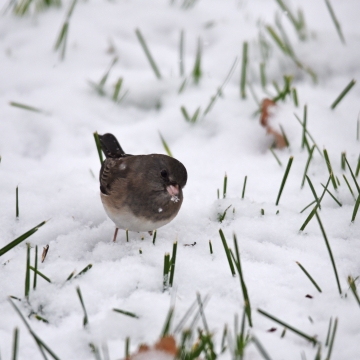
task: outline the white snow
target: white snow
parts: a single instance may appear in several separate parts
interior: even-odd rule
[[[30,292],[30,304],[14,300],[36,334],[62,359],[92,359],[89,343],[109,345],[110,360],[124,358],[126,336],[131,338],[131,353],[142,343],[154,344],[158,340],[169,306],[175,302],[175,326],[196,298],[196,292],[211,296],[204,313],[219,353],[224,323],[233,329],[235,313],[241,316],[244,303],[238,276],[232,277],[218,231],[221,227],[232,249],[232,233],[237,235],[243,273],[252,307],[253,328],[249,331],[257,337],[272,359],[314,359],[317,348],[288,329],[284,338],[280,337],[283,327],[257,312],[259,308],[319,340],[325,357],[329,348],[324,346],[331,317],[339,321],[331,359],[358,359],[360,351],[360,309],[347,283],[348,274],[355,278],[360,275],[360,214],[350,223],[355,202],[341,175],[346,175],[356,196],[358,192],[348,169],[341,170],[340,154],[344,151],[351,166],[355,172],[360,148],[356,136],[360,102],[360,87],[357,83],[333,111],[329,106],[352,79],[360,80],[360,8],[358,0],[331,1],[346,40],[346,46],[341,43],[324,2],[291,0],[292,9],[302,8],[309,33],[308,41],[300,42],[284,13],[282,21],[298,58],[318,75],[318,85],[278,49],[264,29],[263,34],[272,48],[266,67],[269,92],[274,95],[273,79],[282,87],[284,75],[293,75],[300,106],[295,107],[291,99],[279,103],[272,118],[273,125],[282,124],[291,145],[289,149],[275,151],[283,165],[279,166],[268,148],[272,141],[260,125],[256,104],[247,87],[247,100],[240,99],[240,79],[243,41],[249,42],[248,78],[260,100],[267,96],[261,89],[259,65],[262,60],[258,42],[261,23],[274,26],[275,13],[280,11],[275,1],[265,0],[199,0],[189,9],[182,9],[180,0],[78,1],[69,23],[69,34],[64,62],[53,48],[70,4],[22,17],[6,12],[0,19],[0,97],[1,119],[0,248],[44,220],[50,220],[33,235],[0,258],[0,350],[2,359],[11,359],[13,330],[20,327],[19,359],[43,359],[37,345],[8,301],[9,295],[24,299],[26,241],[39,246],[39,257],[44,246],[49,243],[49,253],[38,269],[52,280],[51,284],[38,277],[36,290]],[[104,212],[99,195],[98,173],[100,165],[93,134],[114,133],[126,153],[135,154],[165,153],[160,137],[159,130],[175,156],[187,167],[188,177],[182,207],[175,220],[157,231],[155,247],[150,236],[130,232],[126,243],[125,231],[119,231],[116,244],[112,242],[114,225]],[[327,249],[317,221],[313,218],[302,234],[298,231],[312,208],[299,212],[314,199],[309,186],[300,187],[308,154],[301,146],[302,128],[292,113],[302,118],[304,104],[308,106],[308,128],[321,150],[326,147],[335,174],[341,183],[337,193],[329,184],[329,190],[343,203],[341,208],[326,194],[319,212],[335,259],[342,291],[340,297]],[[186,122],[180,110],[183,105],[191,117],[199,106],[204,110],[226,77],[236,57],[239,62],[232,77],[209,113],[195,124]],[[316,149],[308,173],[319,196],[329,176],[325,162]],[[174,285],[170,291],[162,292],[164,253],[170,253],[176,239],[178,243]],[[140,29],[163,78],[157,80],[135,34],[136,27]],[[179,76],[179,42],[181,29],[185,35],[184,66],[189,80],[182,94],[177,93],[184,79]],[[199,36],[203,42],[202,77],[196,86],[191,78]],[[99,82],[115,56],[119,58],[111,71],[104,87],[106,95],[101,97],[87,82]],[[294,159],[279,205],[275,203],[289,156]],[[119,96],[128,93],[119,105],[112,101],[114,86],[121,76],[124,81]],[[82,329],[83,313],[76,291],[79,285],[89,319],[88,329]],[[246,349],[245,359],[261,359],[259,351],[251,343]],[[323,290],[319,293],[295,262],[302,264]],[[72,271],[78,272],[91,263],[93,267],[81,277],[64,282]],[[228,175],[227,198],[217,200],[217,188],[222,193],[224,172]],[[38,113],[10,106],[8,102],[17,102],[44,110]],[[19,186],[20,219],[15,219],[15,186]],[[112,312],[113,307],[136,313],[139,319]],[[47,319],[49,325],[27,316],[32,310]],[[220,224],[217,217],[230,205],[225,220]],[[245,198],[240,199],[245,174],[247,178]],[[227,350],[219,359],[231,359]],[[214,254],[208,252],[211,238]],[[8,5],[8,0],[2,0],[1,9]],[[33,248],[30,261],[34,264]],[[196,242],[196,246],[183,246]]]

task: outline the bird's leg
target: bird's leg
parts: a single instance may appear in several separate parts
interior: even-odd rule
[[[153,235],[153,231],[148,231],[149,235],[152,236]]]
[[[113,242],[116,242],[117,234],[119,229],[116,227],[114,235]]]

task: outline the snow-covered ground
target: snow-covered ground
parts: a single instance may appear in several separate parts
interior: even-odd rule
[[[290,1],[291,9],[302,8],[305,17],[308,40],[300,41],[286,16],[275,1],[265,0],[199,0],[186,10],[181,0],[83,1],[79,0],[70,19],[65,58],[63,62],[54,46],[71,3],[67,1],[60,7],[19,17],[9,10],[0,17],[0,106],[1,110],[0,133],[0,177],[0,248],[44,220],[50,220],[28,239],[1,257],[0,282],[0,352],[3,359],[11,358],[14,327],[20,327],[19,359],[43,359],[41,352],[8,300],[10,294],[23,300],[13,300],[26,317],[33,311],[50,322],[44,323],[31,316],[27,319],[33,330],[61,359],[92,359],[89,343],[109,345],[110,360],[124,358],[126,337],[130,337],[132,353],[142,343],[154,344],[159,338],[170,304],[175,304],[174,327],[196,299],[196,293],[210,297],[205,309],[205,315],[219,354],[224,324],[233,329],[235,313],[242,315],[244,300],[238,276],[232,277],[219,232],[221,227],[232,249],[232,233],[237,235],[244,278],[251,303],[253,323],[250,334],[256,336],[272,359],[313,359],[318,348],[290,330],[281,339],[282,326],[257,312],[258,308],[311,336],[315,336],[322,345],[324,359],[329,350],[325,345],[330,318],[339,320],[332,353],[332,359],[358,359],[360,351],[360,308],[346,281],[349,274],[354,278],[360,275],[360,214],[351,222],[355,202],[343,178],[344,173],[357,197],[357,190],[348,168],[341,170],[341,152],[345,152],[350,165],[355,172],[359,154],[357,127],[360,104],[360,87],[356,84],[333,111],[329,107],[349,82],[360,78],[360,6],[358,0],[331,1],[347,44],[341,43],[324,1]],[[130,233],[128,244],[124,232],[119,232],[117,243],[112,242],[114,227],[102,208],[97,180],[100,164],[93,136],[94,131],[115,133],[126,152],[132,154],[165,153],[159,134],[164,137],[174,156],[186,166],[189,175],[182,208],[174,221],[158,230],[155,247],[149,234]],[[334,172],[341,184],[336,192],[330,182],[329,189],[343,204],[340,208],[328,194],[323,199],[320,214],[334,257],[342,291],[340,296],[327,247],[315,216],[303,232],[298,231],[313,207],[299,214],[314,199],[309,186],[300,187],[308,154],[301,146],[302,128],[293,113],[302,118],[305,103],[308,108],[307,127],[320,149],[327,148]],[[275,129],[281,123],[290,142],[290,148],[274,150],[282,163],[281,168],[268,148],[273,142],[259,122],[258,107],[247,86],[247,99],[240,99],[240,79],[243,42],[249,43],[248,80],[260,100],[269,96],[261,88],[259,65],[263,60],[258,39],[261,31],[271,53],[266,61],[267,91],[274,97],[273,79],[282,87],[284,75],[293,75],[300,105],[296,108],[291,97],[278,104],[272,117]],[[38,269],[52,280],[51,284],[38,277],[37,290],[31,290],[28,304],[24,297],[27,240],[32,244],[31,261],[34,266],[34,247],[49,244],[49,253]],[[298,59],[318,75],[318,84],[281,52],[264,27],[270,25],[279,32],[275,24],[277,12]],[[223,82],[237,57],[237,67],[210,112],[193,124],[186,122],[180,109],[183,105],[191,116],[200,105],[202,114],[212,97]],[[308,172],[317,193],[321,194],[329,174],[324,158],[315,150]],[[163,292],[163,254],[171,252],[175,239],[178,243],[174,288]],[[163,78],[157,79],[136,36],[137,27],[141,31]],[[195,85],[191,76],[199,37],[202,44],[201,80]],[[101,96],[88,83],[100,80],[115,57],[119,57],[104,86],[105,95]],[[179,44],[182,29],[184,34],[184,66],[188,84],[180,95],[179,89],[185,77],[180,77]],[[279,205],[275,203],[288,160],[291,155],[294,159]],[[112,102],[113,87],[121,76],[123,80],[120,96],[128,92],[121,103]],[[83,312],[75,287],[80,287],[90,325],[83,329]],[[245,360],[263,358],[253,343],[246,348]],[[89,264],[94,265],[85,275],[64,283],[72,271],[79,272]],[[302,264],[323,290],[320,294],[295,262]],[[227,199],[217,199],[217,188],[221,195],[225,171],[228,176]],[[11,101],[42,109],[41,113],[10,106]],[[113,307],[136,313],[139,319],[112,312]],[[19,220],[15,218],[15,186],[19,188]],[[231,204],[224,221],[220,224],[217,218]],[[241,198],[245,175],[247,179],[245,198]],[[225,351],[219,358],[231,359],[231,351]],[[8,0],[2,0],[2,12],[8,5]],[[209,251],[209,239],[213,247],[213,255]]]

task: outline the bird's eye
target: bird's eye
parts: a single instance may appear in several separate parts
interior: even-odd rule
[[[161,176],[164,178],[167,178],[168,176],[168,174],[166,170],[162,170],[161,172]]]

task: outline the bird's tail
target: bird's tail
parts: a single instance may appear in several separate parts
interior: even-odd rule
[[[109,133],[102,135],[98,135],[99,137],[101,148],[107,158],[118,158],[122,157],[125,153],[121,147],[115,136]]]

